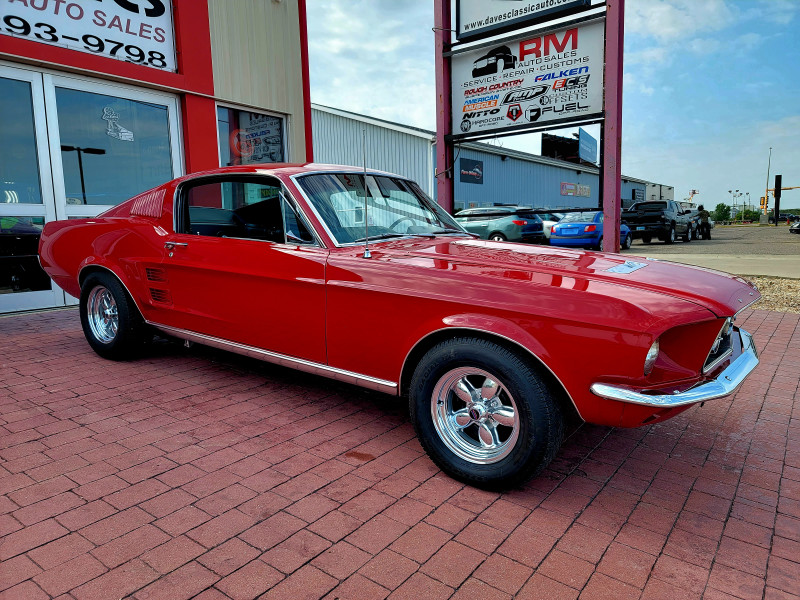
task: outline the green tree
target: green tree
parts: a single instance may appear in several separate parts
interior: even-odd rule
[[[730,214],[731,210],[729,206],[723,203],[719,203],[715,208],[712,214],[712,218],[715,222],[724,221],[729,221],[731,218]]]

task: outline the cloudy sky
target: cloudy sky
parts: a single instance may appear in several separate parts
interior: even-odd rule
[[[749,193],[754,204],[765,191],[769,147],[773,147],[771,175],[783,173],[785,186],[800,185],[800,35],[800,0],[626,0],[622,167],[625,174],[673,186],[677,198],[686,197],[692,188],[701,191],[697,199],[713,207],[719,202],[730,202],[729,189]],[[433,0],[307,0],[312,102],[432,130],[435,126]],[[496,144],[537,152],[540,136],[531,134],[496,140]],[[782,207],[800,207],[800,189],[783,192]]]

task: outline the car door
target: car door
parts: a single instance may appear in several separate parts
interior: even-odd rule
[[[163,267],[170,310],[162,311],[167,326],[314,362],[325,363],[325,271],[328,252],[313,234],[278,180],[272,177],[224,175],[185,182],[176,193],[175,232],[165,237]]]

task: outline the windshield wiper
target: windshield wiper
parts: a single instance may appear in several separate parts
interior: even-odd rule
[[[453,235],[451,234],[465,235],[473,237],[480,237],[475,234],[468,232],[452,228],[440,228],[427,233],[442,235]]]
[[[364,237],[354,240],[356,243],[368,240],[376,240],[393,238],[400,237],[405,237],[411,234],[391,233],[383,233],[381,234],[371,235],[367,237]]]

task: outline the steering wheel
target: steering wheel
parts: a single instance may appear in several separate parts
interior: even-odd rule
[[[412,226],[415,224],[415,220],[413,218],[406,216],[407,217],[402,217],[393,222],[389,227],[390,230],[394,230],[396,226],[404,221],[410,221]]]

